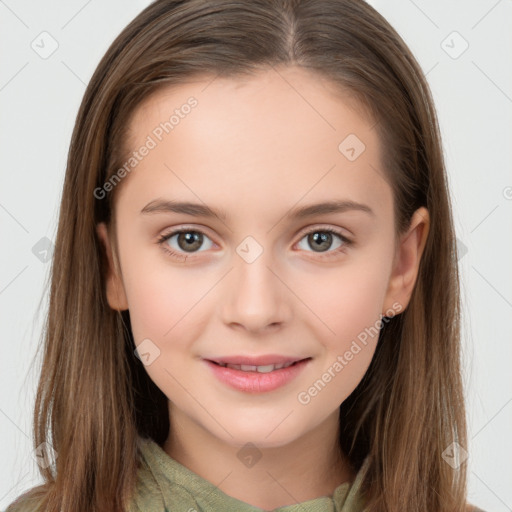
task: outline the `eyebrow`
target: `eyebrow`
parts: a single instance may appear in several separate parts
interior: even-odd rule
[[[217,210],[204,204],[157,199],[150,202],[141,210],[141,214],[167,213],[171,212],[184,214],[199,217],[204,217],[211,218],[215,217],[226,220],[228,214],[222,209]],[[375,216],[375,214],[369,206],[350,200],[332,200],[291,209],[284,217],[291,219],[300,219],[322,214],[335,213],[342,213],[348,211],[360,211]]]

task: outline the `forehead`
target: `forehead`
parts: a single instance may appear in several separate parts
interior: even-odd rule
[[[332,190],[359,195],[358,200],[367,201],[384,192],[385,183],[380,158],[380,142],[372,120],[360,104],[320,76],[298,68],[276,68],[237,78],[204,76],[189,82],[163,88],[144,101],[134,112],[129,127],[128,147],[133,152],[151,140],[153,145],[128,178],[138,195],[154,196],[156,187],[166,183],[187,193],[206,194],[213,192],[227,200],[231,192],[260,200],[286,196],[297,201],[306,194],[313,200]]]
[[[187,110],[186,105],[190,98],[197,100],[199,108],[194,108],[195,118],[200,111],[203,115],[202,124],[206,124],[206,117],[223,114],[215,120],[220,124],[226,121],[243,125],[247,128],[251,127],[261,132],[273,133],[273,126],[278,130],[288,123],[293,125],[296,119],[308,121],[307,125],[296,125],[295,131],[303,127],[305,132],[310,134],[311,130],[329,133],[350,126],[362,136],[365,129],[375,124],[368,109],[362,102],[355,98],[355,94],[315,72],[300,67],[276,67],[234,77],[199,75],[187,82],[162,87],[143,101],[134,111],[129,127],[129,133],[135,138],[139,135],[142,129],[149,130],[148,122],[168,120],[174,111],[179,115],[181,109]],[[283,127],[289,130],[291,126]]]

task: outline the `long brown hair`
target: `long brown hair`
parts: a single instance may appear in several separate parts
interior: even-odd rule
[[[112,177],[127,158],[126,129],[136,106],[156,91],[204,74],[234,78],[272,66],[300,66],[331,80],[345,94],[354,96],[375,121],[383,150],[383,165],[394,193],[396,234],[404,232],[416,208],[424,205],[430,213],[430,227],[415,289],[407,309],[383,325],[375,355],[362,381],[340,407],[340,445],[356,469],[368,455],[371,461],[363,486],[368,511],[461,512],[466,506],[466,464],[454,469],[443,459],[443,451],[454,442],[467,447],[465,411],[461,373],[459,322],[459,281],[454,230],[438,123],[431,94],[421,69],[403,40],[381,15],[361,0],[157,0],[141,12],[116,38],[97,67],[79,109],[69,151],[51,277],[50,303],[42,347],[43,359],[34,412],[34,448],[46,441],[57,452],[52,465],[40,469],[45,483],[23,495],[23,502],[39,503],[42,511],[124,511],[132,495],[137,472],[137,436],[150,437],[161,445],[169,432],[167,398],[149,378],[135,354],[128,313],[110,310],[105,295],[105,256],[94,226],[103,221],[111,224],[115,190],[100,200],[94,192]]]

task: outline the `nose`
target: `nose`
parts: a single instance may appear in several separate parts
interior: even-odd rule
[[[289,292],[273,263],[270,251],[264,251],[254,262],[248,263],[236,254],[234,256],[234,267],[224,285],[223,294],[222,315],[224,323],[232,328],[241,329],[254,333],[258,333],[277,328],[290,321],[292,313]]]

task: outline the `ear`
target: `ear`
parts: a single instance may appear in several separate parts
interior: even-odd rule
[[[112,309],[121,311],[128,309],[128,304],[121,275],[115,266],[113,257],[112,246],[106,224],[103,222],[98,224],[96,228],[98,236],[104,247],[107,259],[106,286],[106,294],[109,305]]]
[[[413,214],[408,231],[402,235],[398,244],[384,302],[382,314],[385,315],[387,311],[395,309],[391,306],[395,303],[401,304],[400,312],[406,309],[411,297],[417,277],[422,254],[425,246],[430,224],[429,214],[427,208],[421,207]]]

